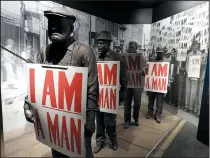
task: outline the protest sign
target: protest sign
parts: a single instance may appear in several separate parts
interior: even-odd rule
[[[148,71],[145,77],[145,86],[144,90],[147,91],[163,93],[167,93],[168,80],[169,76],[169,62],[149,62],[146,65],[146,69],[147,67]]]
[[[179,47],[177,54],[177,61],[186,61],[187,51],[187,49],[180,49]]]
[[[177,61],[186,61],[187,51],[189,47],[189,41],[185,40],[182,40],[179,42],[179,46],[177,54]]]
[[[118,113],[119,101],[119,89],[120,85],[119,81],[120,69],[120,62],[118,61],[101,61],[97,63],[98,74],[99,84],[99,100],[98,102],[100,107],[100,111],[103,112],[116,114]]]
[[[33,108],[33,113],[35,117],[35,131],[37,140],[50,147],[68,156],[73,157],[85,157],[86,155],[85,145],[84,138],[84,126],[86,119],[86,108],[87,88],[88,68],[72,67],[57,66],[34,64],[27,64],[26,69],[27,70],[28,94],[29,100],[32,104]]]
[[[123,57],[127,68],[127,72],[128,82],[127,88],[142,88],[144,85],[144,78],[142,76],[143,67],[145,62],[142,56],[142,54],[138,53],[125,53],[121,55]]]
[[[200,78],[200,72],[201,60],[201,56],[190,56],[189,59],[188,73],[188,77],[196,78]]]

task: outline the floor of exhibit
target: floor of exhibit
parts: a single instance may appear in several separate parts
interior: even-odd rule
[[[161,156],[179,132],[185,122],[175,115],[165,110],[163,112],[163,121],[159,124],[153,119],[146,120],[145,116],[147,112],[147,97],[144,93],[142,98],[142,105],[140,113],[140,126],[138,127],[132,126],[126,130],[123,127],[124,120],[123,119],[124,108],[120,106],[117,121],[117,129],[119,148],[115,151],[109,149],[108,145],[103,148],[95,157],[136,157],[157,156]],[[38,142],[35,137],[34,129],[33,125],[28,123],[24,129],[17,129],[4,133],[5,141],[5,155],[8,157],[52,157],[50,148]],[[92,140],[92,146],[95,147],[95,133]]]

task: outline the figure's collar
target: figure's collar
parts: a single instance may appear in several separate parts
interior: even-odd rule
[[[73,38],[71,38],[71,39],[68,43],[68,47],[67,48],[68,50],[73,51],[75,46],[78,42]]]
[[[111,53],[111,49],[109,49],[109,50],[106,54],[106,56],[110,57]]]
[[[109,51],[107,53],[103,54],[99,53],[99,58],[101,58],[102,56],[102,58],[106,57],[110,57],[112,51],[111,50],[110,48]]]

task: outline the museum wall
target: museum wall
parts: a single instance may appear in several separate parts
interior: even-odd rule
[[[156,22],[163,19],[179,13],[192,8],[199,5],[208,2],[206,1],[166,1],[162,2],[162,3],[158,5],[153,8],[152,19],[152,23]]]
[[[151,29],[151,33],[150,48],[155,50],[158,47],[164,47],[166,51],[165,59],[170,62],[171,66],[170,83],[170,88],[165,98],[166,102],[170,104],[174,105],[194,115],[199,116],[200,112],[200,108],[204,82],[205,70],[207,59],[207,52],[209,40],[209,2],[207,2],[182,12],[178,14],[173,15],[157,22],[153,23]]]

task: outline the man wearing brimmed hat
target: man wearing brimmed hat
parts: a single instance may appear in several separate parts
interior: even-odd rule
[[[148,109],[148,113],[146,117],[148,119],[152,118],[153,117],[155,118],[157,123],[161,123],[161,117],[163,109],[163,105],[164,97],[165,94],[163,93],[153,92],[149,92],[149,96]],[[164,60],[164,56],[166,51],[164,48],[160,47],[159,46],[156,50],[156,55],[157,53],[156,59],[153,60],[153,62],[167,62]],[[156,109],[155,114],[153,114],[154,110],[154,105],[155,99],[156,97]],[[169,83],[168,86],[169,88]],[[169,71],[170,73],[170,70]]]
[[[98,106],[99,87],[98,82],[97,64],[95,56],[93,50],[88,46],[82,44],[75,40],[71,35],[73,33],[74,27],[73,25],[76,19],[76,17],[68,10],[64,8],[60,7],[56,7],[44,12],[44,14],[48,19],[48,33],[49,39],[53,42],[46,47],[41,53],[38,53],[37,59],[37,63],[58,65],[67,66],[88,67],[88,71],[87,106],[87,113],[85,127],[84,126],[85,137],[86,157],[93,157],[91,145],[91,139],[92,135],[95,131],[95,111],[97,110]],[[30,106],[25,101],[24,110],[27,121],[34,122],[33,116],[30,112]],[[58,151],[52,150],[53,157],[68,157],[62,154]]]
[[[170,52],[170,60],[167,60],[171,63],[169,65],[171,70],[169,76],[170,88],[168,91],[166,96],[165,97],[166,102],[168,102],[168,103],[173,105],[178,106],[177,103],[178,105],[178,86],[176,85],[180,84],[178,82],[179,75],[177,70],[179,65],[179,62],[176,60],[177,56],[177,50],[175,48],[171,48],[173,49]]]
[[[192,46],[192,51],[187,55],[186,62],[186,73],[188,74],[189,61],[189,57],[192,56],[200,56],[201,58],[200,73],[200,77],[198,78],[191,78],[187,77],[186,90],[185,108],[189,110],[189,112],[195,113],[195,114],[199,115],[200,113],[200,108],[201,100],[203,89],[204,80],[205,72],[206,57],[202,54],[199,50],[200,43],[198,41],[194,40],[193,39]]]
[[[127,92],[125,97],[124,106],[124,122],[125,120],[124,128],[127,129],[129,128],[131,121],[131,111],[132,97],[134,100],[133,117],[135,122],[135,126],[139,126],[139,115],[141,104],[141,100],[143,89],[144,88],[127,88]],[[129,44],[128,49],[128,53],[137,53],[138,45],[139,44],[135,41],[130,41]],[[144,57],[142,56],[140,63],[143,66],[145,66]],[[142,75],[142,80],[144,79]],[[143,74],[143,70],[142,68],[142,72]]]
[[[120,54],[114,52],[110,49],[111,39],[111,35],[110,33],[106,31],[102,31],[98,36],[96,39],[97,41],[98,48],[98,52],[96,56],[97,61],[120,61],[120,82],[121,86],[120,93],[120,102],[124,100],[124,95],[126,90],[127,84],[127,74],[125,65],[123,60],[120,55]],[[97,153],[104,147],[106,138],[105,133],[105,129],[110,139],[111,143],[109,147],[114,150],[117,150],[118,146],[117,140],[116,125],[116,116],[118,115],[114,114],[101,112],[99,113],[98,113],[96,118],[97,123],[96,136],[96,146],[93,152]]]

